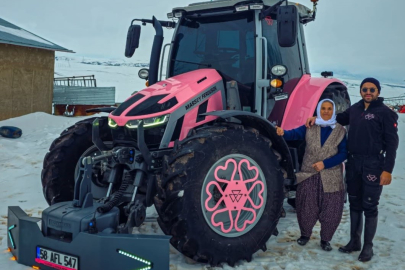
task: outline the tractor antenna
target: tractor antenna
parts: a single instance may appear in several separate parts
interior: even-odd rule
[[[311,0],[312,3],[313,1],[313,12],[312,10],[313,15],[312,16],[313,20],[315,20],[317,9],[317,5],[319,0]]]

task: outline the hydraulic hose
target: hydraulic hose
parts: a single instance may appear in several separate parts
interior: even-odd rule
[[[110,200],[105,204],[97,208],[97,212],[101,213],[105,213],[109,212],[112,208],[116,206],[120,203],[123,196],[129,185],[132,180],[132,177],[130,173],[126,173],[126,174],[123,179],[119,189],[114,195],[111,200]]]

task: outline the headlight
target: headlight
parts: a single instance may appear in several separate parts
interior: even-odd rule
[[[149,70],[147,68],[143,68],[139,70],[138,73],[139,78],[147,80],[149,75]]]
[[[164,115],[156,117],[144,119],[135,120],[131,120],[126,123],[126,127],[130,129],[136,129],[142,120],[144,122],[143,126],[146,127],[158,126],[164,124],[168,122],[169,118],[169,114],[165,115]]]
[[[176,18],[180,18],[181,17],[183,13],[181,12],[175,12],[174,15]]]
[[[287,72],[287,67],[283,65],[276,65],[272,67],[271,72],[274,76],[284,76]]]
[[[114,128],[116,128],[118,125],[117,124],[113,119],[109,118],[108,119],[108,123],[109,127]]]

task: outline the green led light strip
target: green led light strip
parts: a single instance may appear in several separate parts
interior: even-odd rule
[[[16,226],[17,225],[13,225],[9,227],[8,230],[8,235],[13,248],[13,249],[17,249],[16,248],[13,238],[11,234],[11,230],[15,228]]]
[[[119,249],[117,249],[117,252],[120,254],[128,257],[143,263],[147,265],[147,266],[141,268],[135,269],[138,270],[148,270],[152,269],[152,262],[148,260],[144,259],[140,257],[124,251]]]

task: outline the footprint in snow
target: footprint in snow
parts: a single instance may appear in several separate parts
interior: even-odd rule
[[[395,202],[389,201],[386,203],[396,206],[403,206],[400,204]]]
[[[405,229],[405,224],[395,223],[394,226],[400,229]]]

